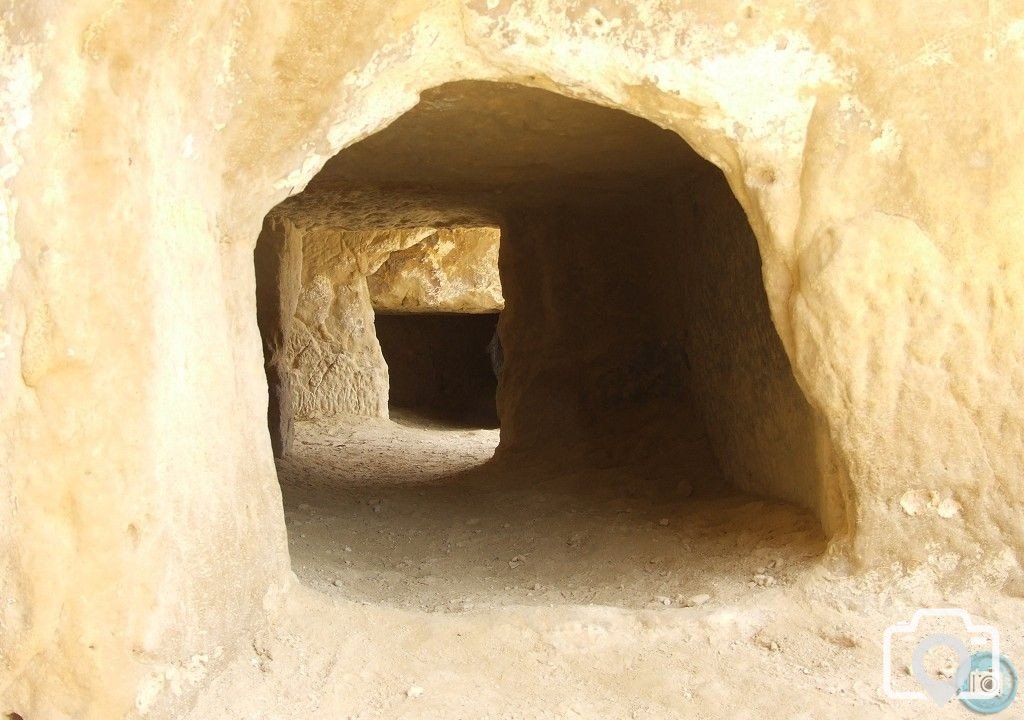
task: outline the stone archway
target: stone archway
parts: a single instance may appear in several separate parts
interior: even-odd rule
[[[0,588],[7,599],[0,694],[22,716],[108,717],[171,708],[202,682],[210,658],[263,628],[288,584],[287,550],[264,418],[264,386],[253,303],[252,244],[266,211],[307,182],[328,157],[406,111],[427,87],[462,79],[509,80],[624,109],[674,131],[722,170],[757,236],[771,315],[831,456],[820,459],[848,510],[840,553],[869,566],[931,564],[936,543],[956,558],[986,558],[986,580],[998,585],[1019,570],[1022,418],[1017,330],[1021,325],[1019,121],[1001,109],[1020,105],[1020,37],[1008,13],[980,11],[889,14],[890,8],[783,9],[712,1],[684,10],[670,3],[599,4],[583,12],[569,2],[366,3],[275,6],[157,4],[111,8],[97,0],[59,9],[17,5],[4,29],[5,160],[0,265],[4,302],[2,424],[6,477],[0,486]],[[947,561],[941,571],[971,572]]]
[[[701,517],[719,516],[722,533],[743,548],[718,563],[733,567],[756,550],[757,542],[813,524],[799,508],[810,509],[831,539],[845,536],[843,500],[829,496],[811,410],[797,385],[770,318],[760,274],[760,257],[749,225],[719,171],[701,159],[677,135],[626,113],[513,83],[462,81],[427,89],[413,110],[332,158],[302,192],[271,210],[257,243],[257,300],[270,388],[270,430],[279,464],[296,573],[304,583],[325,592],[418,608],[444,606],[460,591],[495,603],[487,564],[512,541],[504,529],[540,548],[534,558],[548,585],[574,597],[597,592],[614,605],[641,606],[652,592],[643,581],[620,593],[601,579],[589,584],[572,559],[546,551],[565,537],[591,535],[610,557],[594,564],[617,578],[631,577],[637,566],[607,546],[611,537],[587,522],[530,520],[548,515],[532,496],[547,488],[550,504],[597,517],[625,504],[638,520],[622,525],[616,546],[634,557],[650,551],[642,517],[651,512],[697,529]],[[388,391],[402,371],[381,347],[423,353],[429,346],[412,326],[390,327],[372,311],[385,303],[372,279],[382,266],[412,253],[406,270],[432,278],[406,308],[421,311],[444,305],[492,311],[503,303],[501,337],[505,359],[498,395],[502,439],[494,461],[482,464],[481,444],[498,441],[497,434],[459,441],[410,416],[397,427],[388,422]],[[443,591],[416,593],[416,576],[386,568],[438,567],[428,548],[449,546],[460,542],[462,562],[444,563]],[[737,507],[766,498],[787,501],[793,516],[757,530],[747,521],[730,521]],[[478,369],[493,383],[484,352],[494,320],[479,333],[452,329],[436,341],[476,355]],[[820,532],[812,540],[778,548],[781,556],[804,558],[820,553]],[[466,542],[446,539],[457,516],[478,524],[488,518]],[[425,355],[413,383],[425,399],[436,380]],[[460,257],[443,282],[428,245]],[[501,253],[496,231],[478,247],[471,224],[489,221],[501,225]],[[415,544],[377,543],[367,532],[418,538]],[[341,564],[331,552],[339,537],[358,551]],[[419,420],[444,417],[440,405],[420,408]],[[496,298],[486,292],[488,282],[497,286],[500,264],[502,293]],[[357,509],[370,505],[379,513],[368,520]],[[412,290],[417,280],[408,276],[393,278]],[[536,509],[503,516],[494,508]],[[293,415],[300,439],[288,442]],[[464,467],[454,459],[466,456],[478,462]],[[442,385],[459,383],[457,369]],[[459,364],[453,352],[441,362]]]
[[[502,270],[511,300],[500,323],[507,362],[498,396],[503,429],[500,453],[577,455],[579,463],[649,463],[679,477],[664,482],[713,486],[722,483],[811,508],[832,538],[845,538],[847,507],[818,461],[832,453],[794,379],[771,320],[762,287],[758,250],[744,215],[719,173],[675,135],[629,114],[511,83],[462,81],[427,89],[418,105],[384,129],[333,157],[304,191],[279,204],[268,217],[256,248],[258,306],[286,310],[261,322],[271,393],[271,434],[280,455],[288,440],[291,417],[313,419],[340,413],[387,417],[387,370],[375,336],[367,279],[393,253],[407,252],[444,225],[495,222],[503,228]],[[469,239],[453,236],[445,242],[459,248]],[[697,466],[722,466],[702,478]]]

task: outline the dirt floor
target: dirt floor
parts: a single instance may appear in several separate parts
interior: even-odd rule
[[[389,421],[345,418],[299,424],[294,452],[279,464],[294,573],[299,579],[271,636],[252,641],[252,651],[223,667],[189,718],[759,718],[900,718],[973,716],[955,700],[941,709],[925,701],[891,701],[882,694],[882,637],[885,626],[909,619],[916,607],[964,607],[976,618],[1001,624],[1003,654],[1024,661],[1022,628],[1020,599],[951,589],[936,581],[945,558],[912,572],[847,576],[829,556],[815,519],[792,506],[733,493],[709,497],[686,496],[685,487],[674,496],[649,496],[625,469],[571,470],[548,463],[491,462],[499,431],[437,426],[410,414]],[[908,651],[896,650],[897,685],[909,682]],[[939,652],[927,660],[938,678],[949,663]],[[1019,702],[1000,717],[1018,717]]]

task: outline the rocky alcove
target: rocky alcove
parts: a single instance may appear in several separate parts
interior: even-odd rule
[[[746,532],[742,553],[767,548],[803,563],[824,550],[823,533],[841,532],[846,508],[818,462],[827,455],[774,327],[761,280],[758,248],[746,218],[721,175],[675,134],[626,113],[511,83],[457,82],[426,90],[419,104],[382,130],[331,158],[305,189],[270,212],[256,249],[258,306],[284,309],[261,315],[271,407],[293,555],[301,579],[326,592],[419,608],[502,602],[492,587],[529,557],[544,581],[507,586],[580,595],[594,592],[614,604],[641,605],[664,593],[646,582],[613,590],[597,569],[629,577],[643,563],[616,555],[593,562],[571,556],[583,540],[604,551],[617,533],[637,557],[648,553],[647,525],[682,527],[683,538],[663,533],[653,545],[676,555],[665,573],[698,573],[693,559],[712,550],[684,534],[707,527],[698,516],[715,513],[719,539]],[[604,538],[595,519],[625,513]],[[500,373],[487,355],[492,341],[501,345]],[[451,540],[451,524],[467,524],[467,539]],[[769,521],[751,524],[749,507],[760,507]],[[790,545],[771,540],[779,531],[799,537]],[[416,594],[420,576],[438,583]],[[565,510],[561,528],[551,506]],[[332,553],[338,542],[353,556]]]
[[[143,718],[563,716],[600,717],[919,717],[920,707],[888,698],[880,686],[881,633],[917,608],[957,606],[1001,630],[1008,657],[1021,645],[1024,431],[1021,119],[1024,34],[1013,8],[945,0],[922,7],[875,3],[515,1],[111,2],[11,3],[0,28],[0,715],[37,720]],[[505,360],[486,423],[480,407],[424,418],[453,396],[448,376],[413,384],[432,354],[480,341],[496,321]],[[491,397],[479,364],[455,375],[468,397]]]
[[[388,370],[389,392],[389,407],[392,414],[406,410],[458,426],[495,429],[498,425],[496,402],[497,377],[488,349],[496,332],[498,314],[492,313],[376,313],[375,329]]]

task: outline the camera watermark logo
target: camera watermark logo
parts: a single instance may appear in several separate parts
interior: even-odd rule
[[[893,625],[885,630],[883,642],[883,690],[888,697],[898,700],[931,700],[941,707],[955,697],[971,710],[985,715],[999,712],[1011,704],[1016,694],[1018,677],[1012,663],[1000,654],[1000,638],[998,630],[993,626],[974,624],[967,612],[961,609],[923,609],[915,612],[910,622]],[[916,641],[909,669],[920,690],[897,689],[894,683],[893,642],[903,640]],[[926,656],[935,648],[944,648],[957,656],[951,670],[943,676],[933,676],[926,668]],[[923,635],[918,631],[922,621],[936,618],[956,622],[958,634],[935,634]]]

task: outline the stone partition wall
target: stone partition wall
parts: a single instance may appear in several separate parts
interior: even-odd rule
[[[598,0],[585,10],[567,0],[186,2],[81,0],[73,3],[12,3],[0,27],[0,425],[0,712],[36,718],[172,717],[210,672],[264,632],[290,582],[284,525],[267,424],[267,390],[257,323],[253,247],[267,212],[306,183],[337,151],[389,125],[431,88],[464,79],[520,82],[634,114],[674,131],[723,172],[757,238],[768,305],[797,383],[812,409],[816,437],[829,440],[828,472],[845,491],[847,521],[833,538],[833,552],[856,569],[928,565],[996,585],[1019,575],[1024,541],[1024,245],[1024,117],[1024,37],[1017,12],[987,3],[822,3],[644,0],[628,4]]]
[[[350,233],[332,228],[302,228],[281,216],[268,215],[256,244],[255,259],[258,322],[263,344],[269,401],[267,417],[274,454],[284,456],[291,442],[293,421],[342,413],[360,414],[375,417],[387,417],[387,370],[373,331],[373,315],[365,280],[375,257],[378,265],[388,254],[366,251],[379,238],[381,247],[415,243],[429,230],[409,233]]]
[[[496,227],[439,228],[436,233],[410,248],[391,253],[378,270],[367,278],[373,309],[379,312],[396,313],[406,312],[417,313],[492,313],[499,312],[504,305],[498,268],[500,232]]]
[[[433,233],[433,228],[389,229],[361,231],[315,226],[303,229],[301,236],[303,262],[295,314],[292,318],[288,345],[284,360],[291,377],[289,383],[294,415],[296,419],[310,419],[343,413],[373,417],[388,417],[388,372],[374,329],[374,314],[366,279],[387,259],[390,252],[415,245]]]
[[[388,417],[389,371],[375,332],[375,310],[415,313],[446,311],[482,313],[499,311],[503,303],[497,265],[499,234],[496,228],[386,227],[362,230],[316,225],[309,227],[296,226],[286,213],[272,212],[267,218],[256,245],[257,310],[269,391],[268,423],[275,455],[282,456],[290,444],[293,420],[312,419],[341,414]]]

